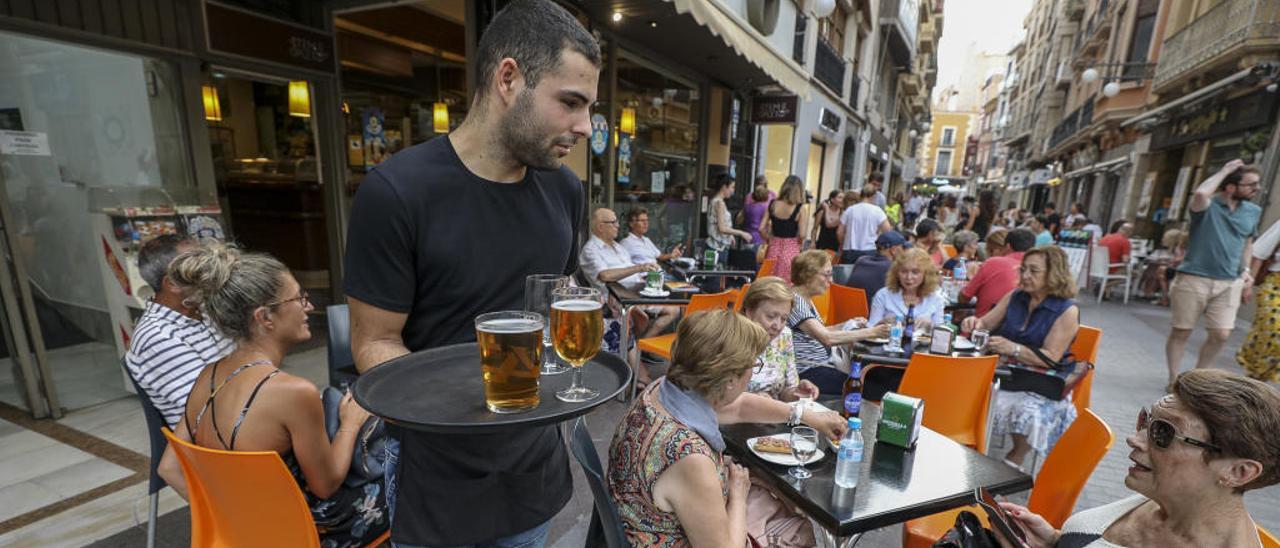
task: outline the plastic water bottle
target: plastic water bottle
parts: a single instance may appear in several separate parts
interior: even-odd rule
[[[857,487],[861,463],[864,451],[864,442],[860,430],[862,421],[857,417],[849,417],[848,422],[848,430],[841,439],[837,457],[837,462],[834,480],[837,486],[845,488]]]
[[[966,260],[962,257],[958,257],[957,262],[954,268],[953,277],[958,284],[962,284],[967,278],[967,269]]]
[[[899,352],[903,350],[901,343],[904,327],[900,317],[894,314],[894,320],[888,337],[889,341],[885,346],[885,350],[892,352]]]

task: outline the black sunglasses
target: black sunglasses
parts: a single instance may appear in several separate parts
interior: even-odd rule
[[[1160,449],[1168,449],[1175,439],[1180,440],[1188,444],[1204,449],[1221,453],[1222,449],[1214,444],[1178,434],[1173,424],[1163,419],[1154,418],[1149,410],[1145,407],[1140,410],[1138,417],[1137,431],[1147,430],[1150,441]]]

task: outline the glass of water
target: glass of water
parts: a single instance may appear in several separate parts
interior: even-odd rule
[[[808,479],[813,475],[804,467],[818,450],[818,434],[815,429],[803,426],[793,427],[791,434],[791,448],[792,454],[799,464],[789,470],[790,475],[797,479]]]
[[[552,300],[552,291],[569,286],[569,276],[554,274],[537,274],[527,276],[525,282],[525,311],[538,313],[548,320],[544,322],[541,375],[552,375],[570,371],[569,367],[558,362],[552,347],[549,318]]]
[[[980,354],[986,354],[990,335],[988,330],[984,329],[976,329],[970,334],[971,341],[975,347],[975,351]]]

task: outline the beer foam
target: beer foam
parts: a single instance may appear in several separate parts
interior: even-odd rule
[[[541,331],[543,328],[543,322],[534,320],[518,318],[506,318],[502,319],[496,319],[483,322],[476,328],[487,333],[498,333],[502,334],[511,333],[525,333],[533,331]]]
[[[578,299],[580,300],[567,300],[555,302],[551,308],[571,312],[584,312],[591,311],[602,308],[602,304],[598,301],[594,300]]]

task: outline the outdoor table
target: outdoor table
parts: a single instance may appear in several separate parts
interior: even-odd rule
[[[746,441],[754,437],[789,432],[786,426],[778,424],[738,424],[721,427],[728,453],[781,495],[799,507],[839,545],[847,538],[871,530],[963,506],[972,502],[974,488],[984,487],[996,494],[1008,494],[1028,490],[1033,484],[1031,476],[924,427],[914,449],[907,450],[874,441],[880,409],[876,404],[864,403],[860,413],[865,448],[857,488],[839,488],[834,484],[835,452],[829,443],[822,443],[826,456],[820,461],[806,466],[813,476],[805,481],[791,478],[787,467],[769,463],[747,448]]]
[[[719,280],[718,288],[720,292],[724,290],[726,278],[742,278],[749,282],[753,280],[757,272],[753,270],[734,269],[727,266],[718,264],[712,268],[707,268],[699,263],[692,267],[687,267],[677,263],[669,263],[669,269],[680,274],[692,283],[695,278],[715,278]]]
[[[617,282],[610,282],[605,285],[611,298],[616,300],[622,308],[622,316],[619,320],[621,324],[618,355],[634,369],[640,365],[630,363],[628,350],[631,342],[630,323],[630,314],[633,308],[639,306],[684,306],[688,304],[694,292],[676,291],[670,291],[667,297],[648,297],[641,295],[639,291],[630,289]],[[634,381],[628,398],[634,397]]]

